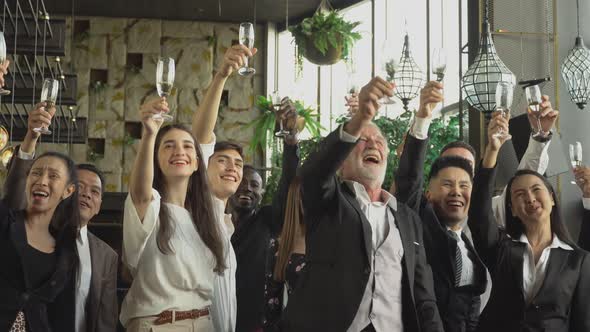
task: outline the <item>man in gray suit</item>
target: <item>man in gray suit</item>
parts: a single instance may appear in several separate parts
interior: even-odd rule
[[[118,319],[118,304],[116,291],[118,256],[112,248],[87,230],[88,223],[100,210],[105,183],[103,175],[94,165],[86,164],[79,164],[77,168],[81,226],[77,243],[80,262],[78,274],[74,280],[76,309],[75,318],[76,332],[112,332],[116,331]],[[5,201],[11,208],[20,209],[26,207],[26,199],[25,188],[26,176],[33,162],[35,147],[39,134],[32,129],[44,126],[50,126],[55,107],[45,111],[46,103],[40,103],[29,113],[28,122],[28,129],[25,139],[12,159],[5,185]]]

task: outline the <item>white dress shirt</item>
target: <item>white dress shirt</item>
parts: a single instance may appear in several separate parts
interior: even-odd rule
[[[552,243],[542,251],[541,255],[537,263],[535,264],[533,252],[528,240],[527,236],[523,233],[517,241],[526,244],[526,249],[524,253],[523,268],[523,290],[526,303],[531,303],[541,287],[545,278],[548,263],[550,256],[551,249],[560,248],[566,250],[574,250],[571,246],[563,242],[553,233],[553,238]]]
[[[85,226],[80,229],[76,244],[77,242],[77,248],[80,261],[80,266],[78,272],[76,288],[76,295],[75,299],[76,303],[75,320],[75,324],[76,332],[86,332],[86,316],[85,309],[90,287],[92,271],[91,259],[89,245],[88,241],[87,226]]]
[[[211,315],[213,324],[216,332],[235,332],[237,313],[236,282],[237,259],[231,241],[231,237],[234,231],[234,227],[229,214],[225,214],[225,205],[223,201],[213,196],[212,197],[215,213],[221,233],[224,246],[224,250],[225,264],[227,268],[222,274],[216,274],[213,286],[214,288],[214,295],[211,307]],[[200,144],[200,146],[205,164],[207,167],[209,159],[214,154],[215,137],[212,142],[207,144]]]

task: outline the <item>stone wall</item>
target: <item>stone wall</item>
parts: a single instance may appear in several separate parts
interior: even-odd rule
[[[66,56],[63,60],[65,67],[78,76],[78,94],[77,117],[88,117],[88,145],[73,145],[45,143],[39,145],[38,151],[53,150],[67,152],[78,162],[92,162],[105,172],[107,181],[106,191],[126,191],[129,177],[135,156],[141,127],[138,110],[141,103],[147,98],[157,96],[155,81],[156,62],[160,55],[174,58],[176,63],[175,87],[169,101],[176,122],[190,125],[192,115],[198,107],[227,48],[237,42],[239,25],[232,23],[221,23],[88,17],[90,18],[76,18],[74,25],[68,17]],[[257,73],[249,79],[235,74],[227,80],[215,132],[218,140],[233,140],[247,147],[254,129],[244,127],[260,114],[253,106],[254,96],[263,93],[265,40],[262,26],[258,26],[256,46],[260,50],[252,61]],[[260,162],[260,157],[254,158],[251,152],[245,147],[247,163]]]

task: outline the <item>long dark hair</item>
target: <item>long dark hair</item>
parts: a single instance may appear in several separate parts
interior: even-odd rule
[[[522,221],[517,217],[512,215],[511,202],[511,188],[515,179],[521,176],[528,175],[533,175],[540,179],[550,193],[555,204],[552,208],[550,219],[551,231],[562,241],[574,247],[577,246],[571,237],[561,217],[559,203],[554,190],[552,186],[545,177],[535,171],[523,169],[524,170],[518,170],[514,176],[509,181],[507,185],[505,201],[506,227],[506,231],[512,238],[517,239],[525,232],[525,227]]]
[[[192,217],[192,221],[198,233],[202,240],[211,251],[216,259],[216,263],[215,272],[221,272],[226,269],[224,257],[224,246],[221,237],[220,227],[218,226],[214,212],[212,200],[212,195],[209,188],[206,175],[206,167],[204,162],[202,153],[197,140],[188,128],[182,125],[176,124],[163,127],[159,131],[156,138],[154,153],[154,173],[153,186],[162,196],[165,200],[168,192],[166,184],[166,179],[159,166],[158,155],[159,146],[165,134],[174,129],[183,131],[189,134],[194,140],[197,157],[198,170],[194,172],[189,178],[188,189],[184,204],[185,209],[187,209]],[[170,239],[174,231],[175,226],[170,219],[170,213],[165,204],[161,204],[159,214],[159,229],[157,235],[157,244],[160,251],[164,254],[169,254],[173,253],[170,243]]]
[[[34,163],[43,158],[56,158],[62,160],[66,166],[68,179],[67,185],[74,185],[76,189],[69,197],[59,202],[53,214],[49,228],[50,234],[54,237],[56,245],[56,252],[61,252],[64,250],[69,253],[73,253],[69,258],[70,267],[77,272],[79,261],[76,241],[81,223],[78,190],[78,184],[77,169],[73,160],[63,153],[53,152],[46,152],[37,157]]]
[[[303,222],[303,212],[300,187],[300,180],[296,177],[289,186],[285,211],[284,224],[279,239],[279,245],[276,262],[273,273],[274,275],[274,280],[282,282],[285,278],[286,268],[295,243],[296,235],[305,234],[305,225]]]

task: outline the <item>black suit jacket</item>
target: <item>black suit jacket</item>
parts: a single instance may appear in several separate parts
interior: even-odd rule
[[[475,275],[475,282],[473,286],[458,287],[454,286],[456,265],[454,261],[457,243],[447,232],[445,227],[438,218],[433,207],[426,199],[423,194],[423,167],[429,140],[421,140],[407,134],[405,147],[401,156],[399,168],[396,174],[395,180],[397,191],[395,195],[399,201],[405,203],[420,215],[423,225],[424,245],[429,264],[432,268],[438,308],[442,319],[445,331],[452,332],[475,331],[480,312],[480,295],[486,290],[486,268],[472,246],[471,241],[463,234],[462,239],[475,255],[474,267]]]
[[[290,185],[296,174],[296,170],[299,165],[299,155],[297,145],[290,145],[284,144],[282,159],[282,168],[281,177],[271,205],[262,207],[254,215],[247,219],[239,222],[231,239],[237,258],[236,284],[237,306],[237,315],[236,332],[251,332],[262,326],[265,306],[265,277],[267,257],[271,237],[276,237],[280,234],[284,220],[285,203]]]
[[[329,331],[333,332],[346,331],[352,322],[357,312],[368,281],[371,270],[369,259],[372,243],[372,236],[370,224],[361,210],[353,192],[336,178],[336,173],[355,145],[340,140],[338,128],[322,141],[317,151],[311,154],[300,170],[306,227],[306,253],[307,265],[299,279],[297,289],[290,298],[281,324],[284,331]],[[402,283],[403,321],[405,331],[443,331],[435,301],[432,280],[432,273],[427,263],[423,245],[421,224],[416,213],[403,204],[398,204],[398,211],[392,211],[400,233],[404,250]]]
[[[523,267],[525,244],[515,241],[496,225],[492,212],[491,203],[494,185],[495,169],[481,168],[476,174],[469,217],[469,223],[476,248],[490,271],[493,285],[490,299],[480,318],[478,331],[528,331],[582,332],[590,331],[590,257],[588,253],[574,246],[574,251],[559,248],[551,250],[544,281],[536,296],[530,304],[526,304],[523,293]]]
[[[88,232],[88,238],[90,250],[92,272],[89,292],[86,305],[86,322],[87,332],[112,332],[116,331],[118,320],[118,307],[116,283],[117,279],[118,256],[114,250],[104,242],[95,236],[90,232]],[[32,165],[33,160],[25,160],[18,158],[18,147],[14,156],[5,182],[4,191],[4,199],[8,206],[13,209],[24,209],[26,205],[25,185],[28,171]],[[74,287],[71,292],[75,292]]]
[[[75,254],[63,248],[56,248],[57,262],[55,270],[51,277],[41,285],[36,287],[30,284],[22,258],[27,241],[24,221],[25,211],[14,211],[7,206],[4,201],[0,201],[0,260],[3,266],[0,270],[0,331],[8,331],[12,325],[19,310],[24,312],[28,332],[74,332],[74,307],[73,281],[71,277],[74,273],[72,263]]]

